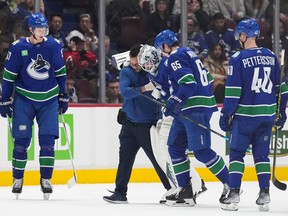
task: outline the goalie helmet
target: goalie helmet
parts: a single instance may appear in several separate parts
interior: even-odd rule
[[[142,46],[137,57],[138,59],[138,63],[143,70],[148,72],[152,75],[155,76],[157,75],[158,67],[162,59],[160,53],[158,52],[157,51],[155,47],[147,45],[143,45],[145,46]]]
[[[156,48],[157,49],[163,50],[163,45],[166,44],[169,46],[171,46],[176,42],[178,42],[177,34],[170,30],[165,30],[161,32],[156,36],[155,40],[154,45]]]
[[[31,14],[28,18],[28,27],[31,27],[32,29],[39,28],[48,28],[48,22],[45,16],[41,13],[33,13],[35,14]]]
[[[251,18],[250,19],[246,19],[239,22],[236,27],[235,30],[235,35],[234,33],[235,40],[239,40],[241,33],[245,33],[247,38],[252,37],[258,37],[260,34],[260,28],[258,23],[255,19]]]

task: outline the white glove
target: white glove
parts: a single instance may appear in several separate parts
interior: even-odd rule
[[[151,82],[150,82],[144,86],[145,90],[148,91],[152,91],[156,88],[154,84]]]

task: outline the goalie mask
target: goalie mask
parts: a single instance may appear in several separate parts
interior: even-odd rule
[[[157,75],[158,67],[161,61],[161,56],[153,46],[145,45],[143,46],[142,46],[140,50],[137,59],[138,57],[138,63],[143,70],[149,72],[151,75],[155,76]]]

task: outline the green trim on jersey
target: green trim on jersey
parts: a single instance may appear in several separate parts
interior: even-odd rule
[[[196,83],[194,76],[192,74],[188,74],[186,75],[182,77],[180,77],[182,78],[178,80],[178,83],[179,85],[183,84],[187,84]]]
[[[16,79],[18,74],[15,73],[10,71],[5,68],[4,69],[3,79],[7,81],[14,82]]]
[[[55,71],[55,75],[56,77],[66,75],[67,70],[66,67],[67,66],[64,66],[58,70]]]
[[[227,97],[240,98],[241,94],[241,87],[238,87],[226,86],[225,91],[225,97]]]
[[[271,170],[270,166],[270,162],[259,162],[255,164],[256,171],[257,175],[264,174],[270,174]]]
[[[216,106],[216,103],[214,95],[213,95],[209,97],[207,96],[198,96],[190,97],[185,105],[184,104],[183,110],[188,109],[194,107],[212,107]]]
[[[239,161],[231,161],[229,165],[229,171],[230,175],[232,173],[236,174],[237,173],[243,175],[245,167],[245,164],[243,162]]]
[[[53,88],[45,92],[41,92],[29,91],[27,90],[16,86],[16,91],[27,98],[31,100],[39,102],[43,102],[48,100],[54,97],[58,96],[60,90],[58,85]]]
[[[252,117],[263,116],[271,116],[275,114],[276,112],[277,105],[275,104],[270,104],[252,105],[245,105],[239,104],[238,108],[237,109],[235,114],[237,115],[254,116]]]

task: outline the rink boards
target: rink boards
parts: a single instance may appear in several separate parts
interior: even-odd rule
[[[121,127],[116,121],[119,105],[82,105],[76,104],[70,106],[69,110],[64,116],[66,126],[68,133],[68,137],[71,149],[79,183],[109,183],[114,182],[118,163],[119,142],[118,137]],[[56,141],[55,148],[55,171],[52,180],[53,184],[65,184],[73,175],[73,173],[68,148],[68,144],[61,119],[59,117],[59,128],[60,138]],[[0,186],[7,185],[11,185],[12,181],[11,166],[13,143],[9,133],[7,119],[0,118]],[[38,160],[39,150],[37,134],[38,128],[34,123],[33,136],[28,152],[28,161],[25,174],[25,184],[30,185],[39,184],[39,164]],[[160,182],[150,162],[141,149],[136,158],[134,168],[130,182]],[[280,180],[288,180],[288,162],[287,158],[288,148],[288,128],[286,124],[283,130],[279,134],[277,141],[277,146],[279,157],[277,157],[277,178]],[[229,151],[226,141],[221,137],[212,133],[212,148],[225,159],[226,164],[228,164],[228,155]],[[243,179],[249,181],[253,181],[257,179],[253,165],[253,159],[250,153],[247,153],[245,160],[246,167]],[[207,168],[197,161],[196,161],[192,154],[190,157],[192,163],[204,180],[209,181],[217,181]],[[211,128],[216,131],[226,136],[226,134],[219,128],[218,123],[220,112],[213,113],[211,121]],[[271,143],[274,145],[275,141],[273,136]],[[271,162],[273,157],[271,153]]]

